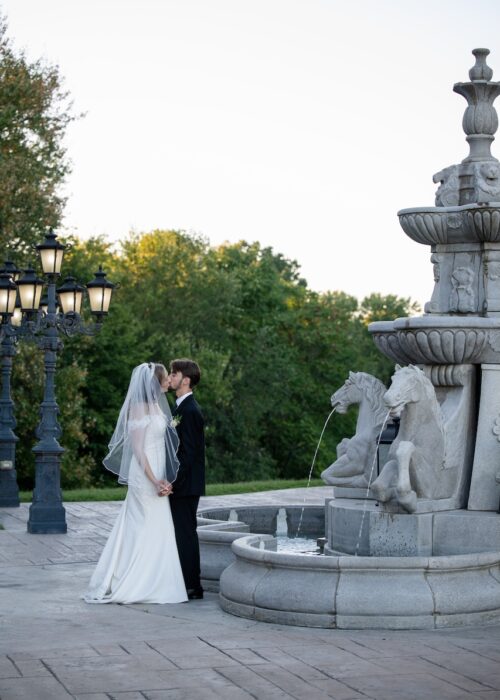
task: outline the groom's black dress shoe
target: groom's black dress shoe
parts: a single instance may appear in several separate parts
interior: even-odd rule
[[[204,593],[203,589],[201,588],[196,588],[192,589],[188,589],[187,591],[187,595],[189,600],[196,600],[203,599]]]

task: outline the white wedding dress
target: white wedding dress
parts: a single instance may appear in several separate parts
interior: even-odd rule
[[[169,501],[168,497],[159,497],[154,487],[135,458],[131,460],[127,495],[94,572],[84,599],[88,603],[179,603],[188,601],[180,565]],[[158,479],[163,478],[165,458],[165,440],[166,420],[162,413],[142,419],[145,423],[144,449],[153,472]]]

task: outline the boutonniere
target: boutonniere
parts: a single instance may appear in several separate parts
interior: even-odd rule
[[[182,416],[178,415],[174,417],[173,416],[170,422],[170,426],[173,428],[177,428],[181,421]]]

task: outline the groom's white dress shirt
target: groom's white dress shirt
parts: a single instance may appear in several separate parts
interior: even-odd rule
[[[176,398],[176,407],[178,408],[179,406],[182,402],[185,399],[193,393],[192,391],[191,391],[187,393],[178,398]]]

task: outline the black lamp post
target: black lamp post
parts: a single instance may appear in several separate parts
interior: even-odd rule
[[[13,335],[5,334],[0,342],[1,368],[0,421],[0,507],[19,507],[19,493],[15,460],[17,438],[15,431],[16,423],[14,413],[14,405],[11,395],[11,383],[12,359],[16,352]],[[0,272],[0,310],[5,310],[6,314],[2,313],[2,323],[8,322],[9,314],[14,313],[17,294],[17,287],[15,283],[20,272],[12,262],[6,261]]]
[[[112,291],[115,286],[106,280],[103,272],[99,285],[94,279],[90,284],[91,310],[96,322],[86,326],[80,314],[85,289],[69,277],[58,291],[61,308],[59,313],[56,298],[56,281],[60,273],[65,246],[60,243],[53,231],[49,231],[43,243],[37,246],[41,258],[42,268],[47,281],[43,311],[40,307],[44,281],[38,278],[30,267],[16,284],[22,315],[22,322],[16,327],[14,302],[8,296],[10,307],[3,312],[2,300],[7,299],[7,291],[2,295],[1,287],[2,277],[0,273],[0,314],[2,318],[2,337],[23,338],[35,341],[44,353],[45,388],[40,411],[41,418],[36,433],[38,441],[33,449],[35,456],[35,485],[28,523],[28,532],[41,534],[54,533],[64,533],[67,529],[60,485],[60,462],[64,449],[58,442],[62,432],[58,420],[59,409],[57,405],[55,393],[55,377],[58,352],[63,348],[60,333],[70,336],[78,334],[94,335],[101,329],[103,320],[107,314]],[[101,297],[101,306],[99,310],[94,309],[95,304],[94,297]]]

